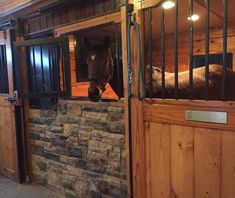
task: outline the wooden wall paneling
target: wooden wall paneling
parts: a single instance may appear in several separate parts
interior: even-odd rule
[[[23,25],[28,24],[30,24],[30,31],[27,31],[27,27],[25,32],[26,34],[39,32],[49,28],[52,29],[58,26],[69,23],[88,18],[95,17],[95,15],[99,15],[112,12],[113,11],[117,8],[115,4],[116,4],[115,0],[98,0],[94,1],[88,0],[90,1],[83,2],[79,2],[76,4],[71,4],[71,6],[66,7],[63,9],[54,10],[48,13],[40,13],[40,14],[36,11],[41,7],[37,7],[42,4],[40,4],[34,5],[30,14],[25,16],[23,11],[20,13],[18,17],[22,19],[22,21]],[[40,18],[39,21],[41,22],[41,26],[36,25],[35,22],[36,18]],[[46,26],[45,27],[44,20],[45,16],[48,21],[48,25]],[[51,22],[50,15],[52,16],[53,20],[53,22]],[[26,8],[27,12],[25,13],[28,13],[28,8]]]
[[[180,33],[179,36],[179,71],[184,71],[189,69],[188,62],[188,52],[189,46],[188,39],[188,35],[184,33]],[[172,47],[174,44],[174,35],[170,34],[169,34],[167,35],[166,36],[166,58],[167,56],[166,63],[166,70],[169,72],[174,72],[174,50]],[[215,54],[222,53],[222,32],[218,30],[211,30],[210,37],[210,52],[211,54]],[[194,34],[194,55],[204,55],[205,53],[205,36],[204,32],[199,31]],[[158,40],[154,40],[153,43],[153,62],[154,66],[156,66],[160,67],[161,63],[160,62],[160,54],[161,56],[160,49],[160,37]],[[228,53],[233,53],[235,57],[235,44],[234,46],[235,39],[234,28],[230,28],[228,32]],[[235,69],[235,59],[233,59],[233,69]]]
[[[104,13],[104,4],[103,0],[95,0],[95,14],[97,15],[102,13],[103,11]]]
[[[53,17],[53,13],[48,14],[46,16],[47,24],[47,28],[52,28],[54,25]]]
[[[72,7],[68,12],[68,16],[69,22],[75,21],[76,19],[76,15],[77,7]]]
[[[65,24],[69,22],[68,13],[68,8],[64,8],[66,9],[61,10],[60,14],[61,20],[61,24]]]
[[[170,166],[170,154],[171,150],[170,141],[171,136],[170,129],[170,125],[157,123],[150,123],[150,130],[149,128],[150,138],[149,145],[145,145],[150,147],[150,153],[148,153],[149,157],[151,161],[150,166],[149,165],[146,167],[146,171],[150,171],[151,176],[150,185],[150,198],[165,197],[171,197],[170,179],[171,175]]]
[[[191,127],[186,127],[178,125],[170,125],[171,139],[171,190],[172,196],[173,198],[177,197],[184,198],[193,198],[194,196],[194,177],[193,171],[194,165],[194,161],[193,157],[194,151],[194,135],[193,128]]]
[[[78,20],[83,18],[87,15],[85,13],[86,9],[85,9],[80,5],[78,5],[78,7],[75,12],[76,14],[76,19]]]
[[[40,17],[40,29],[47,29],[48,28],[47,15],[42,15],[44,16]]]
[[[151,140],[150,129],[150,122],[144,122],[145,138],[145,149],[146,155],[145,160],[147,160],[143,163],[145,163],[146,171],[146,198],[151,198],[151,192],[153,187],[151,181],[152,174],[151,171],[151,162],[152,160],[151,155],[150,138]]]
[[[104,0],[104,11],[107,12],[114,9],[115,7],[114,8],[115,4],[114,0]]]
[[[194,173],[195,179],[194,183],[195,193],[195,197],[212,198],[220,198],[221,188],[221,182],[220,184],[221,178],[221,130],[217,130],[198,128],[194,128]]]
[[[79,22],[75,23],[60,27],[54,29],[54,32],[56,37],[61,35],[62,34],[80,30],[89,28],[91,27],[100,25],[110,23],[120,23],[121,21],[121,16],[120,11],[118,11],[116,12],[102,16],[101,16],[94,18]]]
[[[85,17],[88,18],[92,17],[95,13],[96,15],[95,11],[95,8],[97,3],[93,4],[95,3],[91,1],[89,1],[84,5],[86,5],[85,8]],[[102,1],[99,1],[99,3],[100,5]]]
[[[61,16],[59,11],[55,11],[57,12],[54,12],[53,16],[53,20],[54,22],[53,21],[54,26],[57,26],[61,24]]]
[[[120,3],[121,5],[121,0],[114,0],[114,7],[115,9],[119,8],[120,5],[121,7]]]
[[[214,107],[210,107],[210,102],[208,102],[208,106],[206,107],[197,107],[195,106],[193,107],[188,104],[187,106],[181,105],[163,105],[165,104],[157,105],[146,105],[145,103],[143,110],[143,117],[145,121],[149,121],[154,122],[169,124],[176,124],[186,126],[200,127],[212,129],[219,129],[230,130],[234,131],[235,129],[234,123],[235,117],[235,113],[234,108],[224,108]],[[228,123],[226,124],[216,124],[212,123],[200,122],[186,121],[185,116],[185,111],[187,110],[218,111],[227,112],[228,114]]]
[[[233,198],[235,194],[235,136],[234,132],[228,131],[222,131],[222,159],[221,165],[222,169],[221,176],[221,180],[222,184],[221,185],[222,189],[221,196],[223,198]]]

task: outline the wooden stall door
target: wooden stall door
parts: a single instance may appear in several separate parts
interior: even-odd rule
[[[140,113],[142,118],[137,121],[143,125],[142,130],[137,130],[137,127],[133,126],[134,130],[132,131],[133,147],[134,198],[139,198],[203,198],[235,198],[235,141],[235,113],[234,102],[192,101],[184,101],[162,100],[150,101],[146,100],[146,102],[142,102],[143,107]],[[186,114],[188,110],[207,112],[227,112],[227,124],[210,123],[190,121],[186,119]]]
[[[12,54],[11,41],[11,35],[10,30],[0,31],[0,174],[16,181],[20,181],[19,180],[18,159],[17,150],[16,124],[15,123],[15,109],[14,102],[9,100],[14,99],[13,78]]]

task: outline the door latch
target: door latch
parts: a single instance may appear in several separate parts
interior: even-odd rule
[[[14,103],[16,106],[18,102],[18,91],[14,91],[14,95],[12,96],[7,97],[5,100],[11,103]]]
[[[5,99],[7,101],[11,103],[14,103],[16,100],[14,96],[9,96],[9,97]]]

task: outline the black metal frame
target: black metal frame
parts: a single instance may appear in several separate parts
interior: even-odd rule
[[[0,94],[8,94],[9,92],[8,75],[7,65],[6,50],[6,46],[5,44],[1,45],[0,43]]]
[[[70,72],[69,47],[69,45],[68,38],[64,36],[58,38],[38,39],[22,41],[17,41],[13,43],[14,51],[14,57],[15,75],[16,89],[18,90],[19,98],[28,98],[30,99],[35,98],[52,97],[56,97],[61,96],[66,98],[71,96]],[[49,45],[47,46],[52,45],[52,44],[58,47],[60,47],[61,52],[62,64],[62,75],[61,73],[63,80],[63,90],[62,90],[47,92],[43,89],[43,91],[42,92],[30,93],[26,93],[24,89],[23,89],[21,72],[20,69],[20,62],[21,58],[20,56],[21,48],[33,47],[39,46],[41,51],[42,50],[42,46]],[[49,52],[49,56],[56,55],[53,53]],[[56,81],[60,82],[59,76],[58,76]],[[43,59],[41,54],[41,60],[43,63]],[[51,63],[49,60],[49,65],[51,68]],[[34,71],[35,76],[36,75],[36,71]]]
[[[205,20],[205,98],[203,99],[208,100],[209,96],[209,75],[210,53],[210,0],[205,0],[205,11],[206,15]],[[147,20],[148,28],[147,36],[148,34],[147,47],[147,51],[148,53],[146,57],[148,61],[146,65],[149,65],[150,76],[149,91],[149,97],[152,98],[153,96],[153,78],[152,74],[153,70],[152,55],[152,37],[153,39],[152,30],[152,9],[159,7],[165,2],[162,0],[154,6],[143,9],[145,14],[146,11],[148,15],[148,22]],[[228,13],[228,0],[223,0],[223,36],[222,34],[223,42],[223,61],[222,80],[221,91],[223,100],[226,100],[226,96],[225,92],[226,84],[227,60],[227,45]],[[189,18],[190,16],[189,25],[189,52],[188,56],[189,62],[189,86],[190,90],[189,99],[194,100],[193,91],[194,86],[193,77],[193,68],[194,70],[193,61],[193,51],[194,37],[193,35],[194,31],[193,22],[191,19],[194,13],[193,4],[194,0],[188,0],[189,4]],[[179,0],[175,0],[174,25],[174,60],[175,80],[174,95],[175,99],[179,99],[178,92],[179,85],[178,72],[178,64],[179,56],[178,51],[179,23],[178,19],[179,5]],[[165,16],[164,9],[161,7],[161,61],[162,77],[161,98],[165,99],[165,36]]]

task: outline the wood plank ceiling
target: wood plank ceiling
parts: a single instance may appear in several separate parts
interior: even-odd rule
[[[6,15],[10,15],[14,13],[23,9],[28,8],[36,4],[43,3],[47,3],[47,1],[39,0],[0,0],[0,19],[6,16]],[[54,0],[49,1],[52,2],[56,0]],[[32,12],[34,11],[36,10],[32,10]]]

